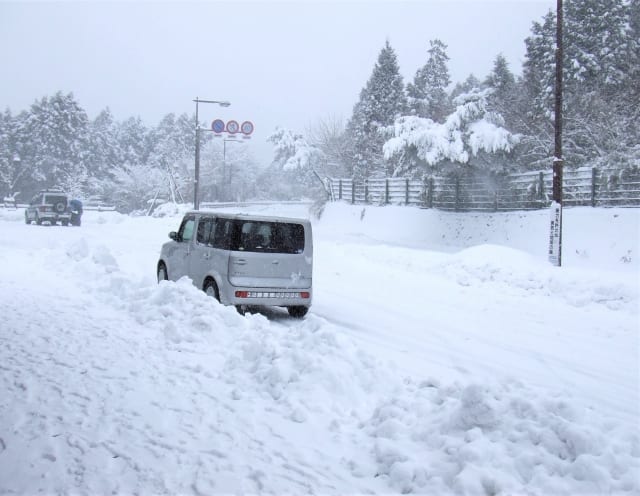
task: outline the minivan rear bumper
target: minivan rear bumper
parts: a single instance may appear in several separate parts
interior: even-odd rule
[[[303,306],[310,307],[312,302],[312,288],[277,288],[273,287],[267,288],[243,287],[228,285],[229,294],[227,294],[228,303],[232,305],[279,306]]]

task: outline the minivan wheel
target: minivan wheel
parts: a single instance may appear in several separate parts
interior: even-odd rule
[[[168,280],[168,275],[166,267],[164,263],[161,263],[158,265],[157,276],[158,283],[163,280]]]
[[[206,278],[203,288],[204,292],[209,296],[213,297],[217,300],[220,301],[219,292],[217,285],[214,279],[208,278],[207,280]]]
[[[307,313],[309,309],[308,307],[304,306],[288,306],[287,310],[290,316],[297,318],[303,318]]]

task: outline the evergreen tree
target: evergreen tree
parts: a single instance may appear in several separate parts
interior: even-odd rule
[[[120,160],[121,166],[126,170],[131,166],[146,164],[151,150],[151,143],[150,132],[139,117],[130,117],[118,125],[116,131],[118,142],[117,147],[121,156]]]
[[[479,79],[473,74],[469,74],[469,75],[464,82],[456,84],[451,92],[451,100],[463,94],[469,93],[475,90],[483,89],[483,85]]]
[[[23,172],[20,156],[16,147],[16,120],[11,114],[10,110],[6,109],[4,113],[0,113],[0,194],[5,195],[9,195],[16,191],[16,186]]]
[[[640,167],[640,1],[632,1],[629,5],[628,12],[629,21],[627,31],[627,65],[623,82],[623,96],[622,103],[625,113],[628,137],[631,142],[636,144],[634,153],[635,157],[635,166]]]
[[[509,69],[507,59],[500,53],[496,58],[491,72],[485,80],[484,85],[492,90],[489,96],[488,101],[490,107],[502,114],[508,124],[510,122],[509,115],[512,111],[515,98],[516,86],[516,81],[514,75]]]
[[[28,112],[21,132],[28,141],[28,146],[23,147],[23,158],[32,168],[32,190],[41,187],[61,187],[71,194],[80,195],[88,176],[87,168],[88,154],[88,119],[86,113],[75,100],[72,93],[65,95],[59,92],[51,97],[45,97],[33,104]]]
[[[567,0],[565,4],[564,57],[564,98],[563,133],[565,165],[576,167],[587,164],[606,165],[609,161],[621,161],[620,151],[631,147],[627,122],[629,85],[625,85],[630,71],[628,67],[630,12],[623,0]],[[527,97],[526,113],[522,122],[525,135],[522,141],[525,160],[533,167],[547,166],[553,150],[553,122],[555,71],[555,36],[556,20],[555,13],[549,12],[542,23],[533,23],[532,36],[526,39],[527,52],[524,67],[523,87]]]
[[[610,95],[625,77],[628,13],[623,0],[571,0],[566,2],[565,14],[566,62],[564,66],[566,83],[569,91],[591,91],[595,89]]]
[[[101,193],[101,183],[112,180],[115,169],[119,166],[121,158],[121,154],[118,147],[117,132],[117,127],[110,110],[106,107],[89,125],[89,137],[88,141],[89,149],[87,168],[91,178],[95,180],[92,192]]]
[[[472,161],[477,157],[487,158],[498,153],[510,152],[519,139],[503,127],[504,122],[501,115],[489,109],[488,98],[492,89],[477,90],[461,95],[454,100],[456,107],[455,111],[445,119],[445,123],[437,123],[430,119],[408,116],[397,119],[394,128],[394,136],[383,145],[386,157],[407,154],[415,155],[430,171],[460,172],[472,164],[489,170],[502,172],[504,162],[491,160]]]
[[[533,23],[531,36],[525,39],[526,55],[523,67],[523,75],[524,89],[527,93],[529,104],[528,118],[532,121],[537,121],[544,118],[548,119],[552,117],[555,77],[555,48],[556,28],[555,13],[549,11],[544,17],[542,23],[537,22]]]
[[[351,142],[353,167],[353,172],[356,177],[363,178],[390,173],[394,166],[385,165],[382,150],[385,139],[383,130],[394,122],[395,118],[407,112],[407,103],[402,76],[400,74],[395,52],[387,41],[379,55],[371,76],[366,85],[361,92],[359,100],[354,107],[353,115],[347,126],[347,134]]]
[[[447,90],[451,82],[447,65],[449,58],[446,53],[447,46],[439,39],[430,41],[429,56],[425,65],[417,71],[413,83],[407,84],[407,95],[412,114],[421,117],[429,118],[437,122],[443,122],[451,108]]]

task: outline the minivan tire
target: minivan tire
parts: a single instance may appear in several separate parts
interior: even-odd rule
[[[203,287],[203,291],[209,296],[215,297],[214,298],[218,301],[220,301],[219,291],[216,283],[214,279],[210,278],[206,279]]]
[[[286,308],[289,314],[289,315],[295,318],[303,318],[307,313],[309,309],[308,307],[304,306],[290,306]]]
[[[158,265],[157,276],[158,283],[163,280],[168,280],[168,275],[166,267],[164,263],[161,263]]]

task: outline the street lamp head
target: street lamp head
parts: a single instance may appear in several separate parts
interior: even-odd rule
[[[196,104],[201,103],[206,103],[217,104],[223,107],[228,107],[232,104],[228,101],[225,101],[207,100],[196,98],[197,99],[193,100]]]

